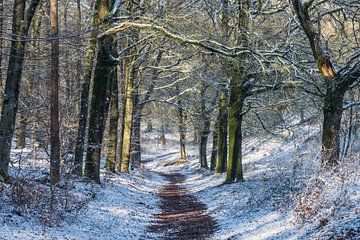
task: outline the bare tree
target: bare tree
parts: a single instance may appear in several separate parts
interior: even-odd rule
[[[50,9],[51,41],[51,73],[50,96],[50,148],[51,152],[50,157],[50,167],[51,183],[56,184],[60,179],[60,154],[59,119],[59,41],[58,34],[59,36],[58,17],[58,0],[50,0]]]
[[[12,138],[14,134],[16,117],[18,106],[18,102],[19,92],[25,53],[26,42],[26,37],[33,17],[40,0],[32,0],[27,10],[25,8],[26,4],[26,0],[15,0],[14,3],[13,13],[12,34],[11,46],[9,62],[7,71],[6,84],[4,92],[3,102],[0,123],[0,140],[3,144],[0,150],[0,176],[1,176],[8,180],[8,170],[10,159],[10,154]]]

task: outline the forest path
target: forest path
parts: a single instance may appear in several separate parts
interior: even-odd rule
[[[164,239],[195,240],[199,240],[210,239],[217,227],[216,221],[206,213],[207,206],[199,201],[196,197],[188,193],[188,191],[185,187],[179,186],[186,180],[185,176],[179,173],[173,173],[171,174],[161,174],[169,183],[164,186],[158,193],[160,197],[160,206],[162,210],[162,213],[153,215],[155,220],[152,225],[147,228],[149,232],[157,233],[163,235]]]

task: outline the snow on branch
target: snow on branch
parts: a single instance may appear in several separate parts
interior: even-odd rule
[[[115,34],[115,33],[123,31],[127,29],[133,28],[141,30],[151,30],[173,39],[180,42],[197,46],[201,47],[214,53],[217,53],[226,56],[231,57],[235,57],[241,54],[245,53],[249,53],[256,54],[256,53],[248,48],[239,46],[233,47],[229,47],[222,44],[218,42],[212,40],[208,40],[202,39],[204,40],[191,39],[181,35],[175,33],[174,31],[166,29],[165,27],[159,26],[155,24],[146,23],[142,23],[132,22],[126,21],[117,26],[113,27],[102,33],[98,35],[98,38],[101,38],[107,35]]]
[[[122,3],[122,0],[116,0],[114,3],[114,4],[110,13],[109,16],[111,18],[115,15],[117,10]]]

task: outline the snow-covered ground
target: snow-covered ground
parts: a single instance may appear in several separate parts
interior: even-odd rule
[[[360,155],[359,146],[353,146],[353,155],[345,160],[336,171],[324,172],[320,167],[319,153],[320,147],[318,129],[313,126],[303,126],[290,134],[276,137],[252,136],[244,140],[244,159],[245,181],[232,184],[224,184],[225,174],[213,174],[208,170],[199,169],[197,146],[187,146],[188,162],[180,165],[174,163],[179,157],[175,137],[165,146],[157,145],[155,136],[145,135],[143,142],[143,151],[144,169],[130,175],[109,173],[102,170],[102,184],[98,185],[78,180],[70,185],[68,193],[74,205],[79,202],[83,203],[77,212],[70,208],[56,226],[46,227],[41,221],[34,219],[34,214],[21,209],[20,214],[11,202],[11,188],[0,184],[0,239],[153,239],[160,237],[146,232],[151,223],[153,214],[160,213],[157,192],[166,183],[156,172],[169,173],[178,171],[187,177],[183,185],[200,200],[208,206],[208,213],[218,222],[218,228],[212,239],[266,240],[273,239],[360,239]],[[44,157],[30,162],[22,166],[24,172],[28,168],[34,171],[45,171]]]
[[[65,211],[65,215],[62,221],[51,227],[46,226],[43,218],[34,218],[34,214],[28,213],[22,208],[16,211],[17,207],[12,205],[10,200],[12,193],[12,189],[8,188],[1,192],[0,207],[0,239],[77,239],[92,240],[103,239],[109,240],[116,239],[146,239],[148,234],[146,229],[152,219],[151,215],[159,212],[156,193],[162,185],[162,179],[159,175],[147,170],[129,175],[121,173],[115,174],[104,171],[102,173],[102,184],[100,185],[79,180],[73,183],[68,192],[69,198],[73,200],[74,204],[70,207],[69,211]],[[45,165],[43,161],[38,162],[39,168]],[[79,210],[75,209],[79,204],[83,204]],[[36,205],[30,207],[38,208],[42,206]],[[47,214],[40,210],[40,214]],[[34,162],[30,166],[35,167]]]

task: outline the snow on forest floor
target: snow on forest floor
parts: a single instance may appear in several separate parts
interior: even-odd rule
[[[0,239],[82,239],[86,240],[97,239],[146,239],[146,229],[152,219],[151,216],[159,211],[157,204],[158,199],[156,193],[162,185],[162,179],[159,175],[149,171],[137,172],[130,175],[120,173],[116,175],[102,170],[102,185],[77,180],[69,190],[69,194],[76,198],[75,203],[82,203],[81,209],[77,211],[73,209],[65,216],[63,221],[59,222],[56,226],[50,227],[44,226],[44,219],[35,219],[31,213],[21,213],[10,203],[11,189],[2,192],[0,202]],[[42,167],[44,163],[40,161],[38,167]],[[37,167],[32,163],[30,163],[31,167]],[[37,205],[32,207],[38,208],[42,206]],[[75,204],[70,207],[79,207]],[[39,213],[45,215],[46,212]]]
[[[187,150],[188,162],[180,165],[174,163],[178,158],[178,146],[173,144],[159,147],[151,137],[143,141],[143,148],[144,169],[130,175],[109,173],[102,170],[102,184],[99,185],[79,180],[70,184],[68,191],[70,211],[64,211],[63,219],[54,227],[45,227],[46,217],[41,221],[36,218],[31,208],[41,208],[41,205],[22,206],[20,210],[12,203],[11,197],[15,190],[5,185],[0,185],[0,239],[140,239],[160,239],[156,234],[146,232],[152,221],[152,215],[160,213],[158,192],[167,182],[157,173],[169,173],[178,172],[187,177],[181,185],[208,207],[208,214],[217,221],[217,229],[212,239],[266,240],[277,239],[360,239],[360,156],[359,145],[353,148],[354,154],[334,172],[323,173],[320,167],[318,130],[314,127],[301,127],[295,135],[279,137],[247,137],[244,142],[244,163],[245,181],[233,184],[224,184],[225,174],[213,174],[208,170],[199,169],[197,146],[189,145]],[[27,157],[31,160],[22,165],[21,173],[28,179],[36,179],[34,185],[41,183],[41,173],[46,171],[45,157],[39,157],[35,162],[32,157]],[[38,210],[40,214],[46,216],[46,211]]]

